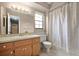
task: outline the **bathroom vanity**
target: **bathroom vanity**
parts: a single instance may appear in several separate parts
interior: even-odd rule
[[[34,28],[35,30],[34,25],[35,21],[34,20],[34,14],[32,13],[25,12],[27,13],[24,12],[26,11],[22,12],[18,10],[2,6],[0,6],[0,16],[1,14],[0,19],[0,57],[1,55],[4,56],[31,56],[35,55],[35,56],[40,54],[40,39],[41,39],[39,35],[32,35],[33,32],[34,34]]]
[[[5,40],[3,36],[3,38],[0,38],[0,56],[35,56],[40,54],[40,36],[38,35],[27,35],[23,36],[19,36],[13,37],[14,36],[10,37],[4,37],[6,38]]]

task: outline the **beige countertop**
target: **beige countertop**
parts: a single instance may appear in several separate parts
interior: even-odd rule
[[[3,37],[0,36],[0,43],[10,42],[14,41],[27,39],[36,37],[40,37],[40,35],[21,35],[23,36],[19,35],[15,35],[17,36],[3,36],[5,37],[1,36]]]

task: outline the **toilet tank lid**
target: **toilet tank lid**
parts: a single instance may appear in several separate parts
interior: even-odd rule
[[[47,41],[44,41],[43,44],[50,44],[51,46],[51,42]]]

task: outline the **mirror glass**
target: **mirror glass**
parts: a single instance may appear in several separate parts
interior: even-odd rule
[[[19,32],[19,24],[20,18],[17,16],[9,16],[7,17],[6,26],[6,34],[18,34]]]

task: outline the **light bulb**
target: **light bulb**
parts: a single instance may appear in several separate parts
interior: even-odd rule
[[[18,7],[16,8],[19,10],[22,8]]]
[[[14,8],[15,8],[15,5],[11,6]]]
[[[26,9],[22,8],[23,11],[26,11],[24,10]]]

